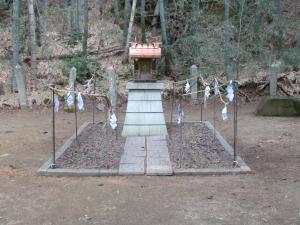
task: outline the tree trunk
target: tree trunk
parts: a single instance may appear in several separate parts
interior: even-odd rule
[[[19,38],[20,18],[20,4],[19,0],[14,0],[13,2],[13,6],[12,25],[12,47],[13,51],[12,60],[12,65],[11,84],[11,90],[12,92],[16,92],[17,91],[17,87],[16,74],[15,68],[19,63],[20,59],[19,52],[20,47],[19,44]]]
[[[114,20],[115,24],[119,24],[120,13],[119,10],[119,0],[113,0],[114,8],[115,22]]]
[[[192,8],[191,25],[191,31],[192,35],[195,35],[197,31],[199,15],[199,10],[200,12],[199,5],[199,0],[192,0]]]
[[[80,32],[80,0],[76,0],[76,27],[75,29],[77,34],[81,33]]]
[[[170,56],[168,44],[167,31],[167,26],[165,14],[164,0],[159,0],[160,10],[160,17],[161,27],[162,39],[163,49],[165,61],[165,75],[169,75],[171,73],[170,60]]]
[[[156,4],[154,12],[154,16],[152,20],[152,25],[151,23],[152,27],[152,32],[155,33],[156,33],[157,29],[157,21],[159,14],[159,0],[158,0]]]
[[[65,34],[67,32],[68,28],[68,0],[64,0],[63,5],[63,33]]]
[[[261,23],[261,1],[263,0],[256,0],[256,12],[255,19],[255,23],[254,25],[256,34],[259,34],[258,30],[259,30]]]
[[[124,28],[123,39],[123,46],[126,47],[126,43],[127,39],[128,31],[129,22],[130,12],[131,3],[130,0],[125,0],[124,17],[124,26],[123,30]]]
[[[168,45],[167,34],[167,27],[166,22],[165,15],[164,0],[159,0],[160,16],[161,25],[162,41],[163,45]]]
[[[46,56],[47,59],[49,59],[49,55],[47,51],[47,54],[46,52],[48,48],[48,38],[47,34],[48,30],[48,16],[49,2],[48,0],[44,0],[43,5],[44,6],[43,9],[43,49],[42,53],[43,51],[43,56]]]
[[[78,0],[70,0],[71,4],[70,11],[70,23],[71,33],[74,33],[76,30],[76,17],[75,13],[76,9],[76,1]]]
[[[48,22],[49,6],[49,0],[44,0],[44,5],[43,3],[44,7],[44,11],[43,9],[44,15],[44,31],[47,31],[48,29]]]
[[[283,34],[284,24],[283,19],[284,21],[283,14],[283,7],[282,0],[277,0],[275,1],[276,5],[276,9],[277,21],[277,25],[276,23],[278,33],[277,48],[277,58],[279,59],[281,56],[281,51],[283,47]]]
[[[40,6],[40,2],[38,1],[34,1],[34,12],[36,23],[36,43],[38,47],[41,47],[42,45],[43,26],[43,21],[41,21],[41,17],[39,9],[41,8]]]
[[[224,30],[225,48],[224,56],[225,60],[225,68],[227,79],[230,80],[232,76],[232,66],[230,60],[230,54],[229,50],[230,40],[230,27],[229,16],[230,0],[224,0]]]
[[[146,0],[141,0],[141,41],[144,43],[146,43],[146,31],[145,16],[145,8]]]
[[[28,0],[28,4],[29,20],[29,27],[30,45],[31,59],[32,77],[31,81],[33,81],[33,87],[36,88],[36,83],[37,65],[37,61],[36,42],[36,23],[34,11],[34,0]]]
[[[84,23],[83,40],[83,54],[86,55],[87,55],[87,42],[88,38],[89,20],[88,3],[88,0],[84,0]]]
[[[127,64],[128,60],[129,48],[129,44],[131,37],[133,25],[135,14],[137,0],[133,0],[133,2],[131,12],[130,21],[128,29],[128,33],[126,42],[125,55],[125,61]]]

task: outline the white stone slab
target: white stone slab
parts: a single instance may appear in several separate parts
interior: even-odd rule
[[[128,96],[128,101],[161,101],[161,92],[156,90],[146,90],[148,91],[142,90],[130,90]]]
[[[142,82],[144,83],[134,82],[129,82],[128,81],[126,89],[127,88],[129,90],[135,89],[135,90],[139,89],[146,90],[163,90],[164,88],[164,84],[162,83],[158,83],[154,82],[148,83]]]
[[[138,100],[136,101],[128,101],[127,105],[127,109],[126,113],[142,113],[140,112],[148,113],[152,113],[150,112],[157,113],[163,113],[163,109],[161,101],[146,101]]]

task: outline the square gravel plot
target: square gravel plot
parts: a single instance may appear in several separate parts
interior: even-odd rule
[[[122,127],[119,123],[117,130],[113,130],[109,127],[103,128],[103,125],[99,124],[89,124],[80,134],[76,140],[74,140],[70,147],[64,152],[62,156],[57,159],[56,164],[57,168],[74,168],[97,169],[118,169],[120,160],[122,154],[124,150],[125,138],[121,136]],[[117,139],[116,136],[116,131],[117,133]]]
[[[233,168],[233,161],[232,157],[225,149],[222,145],[214,135],[212,131],[203,123],[185,123],[182,128],[182,146],[181,143],[180,126],[176,124],[172,124],[167,126],[169,135],[168,140],[168,145],[170,156],[173,168],[177,169],[180,168],[185,169],[218,168]]]

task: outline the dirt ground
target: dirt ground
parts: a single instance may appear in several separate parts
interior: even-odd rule
[[[253,174],[241,175],[150,177],[145,176],[133,177],[74,178],[41,177],[36,175],[36,171],[51,155],[51,143],[50,112],[46,109],[37,109],[26,111],[0,111],[0,225],[81,225],[85,224],[118,225],[186,225],[196,224],[203,225],[300,225],[300,118],[269,118],[255,117],[253,113],[257,102],[246,104],[241,104],[239,109],[238,152],[253,171]],[[57,125],[57,146],[61,145],[74,131],[73,114],[59,113]],[[226,122],[221,121],[219,113],[222,106],[218,106],[216,125],[217,129],[232,143],[232,117]],[[192,121],[199,120],[199,106],[185,106],[186,121]],[[80,124],[91,119],[90,112],[80,113]],[[210,105],[203,116],[207,119],[211,119],[212,114]]]

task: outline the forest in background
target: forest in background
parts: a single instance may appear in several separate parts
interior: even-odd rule
[[[99,0],[66,0],[62,1],[50,0],[29,0],[25,1],[9,0],[0,0],[0,20],[1,26],[0,47],[0,64],[1,68],[0,87],[1,94],[18,91],[15,78],[16,73],[24,76],[25,85],[28,93],[32,93],[37,90],[44,90],[46,84],[53,83],[60,85],[66,85],[70,67],[75,66],[78,72],[78,81],[83,83],[95,73],[105,78],[105,67],[113,65],[122,78],[129,79],[132,73],[132,65],[126,61],[126,51],[130,18],[134,14],[132,35],[129,40],[148,41],[161,41],[164,55],[163,59],[157,63],[158,75],[161,79],[168,79],[181,80],[188,76],[190,66],[194,64],[198,66],[201,73],[206,77],[214,76],[227,77],[228,79],[245,78],[253,80],[261,73],[266,74],[272,64],[276,63],[279,67],[280,72],[299,71],[300,59],[300,34],[299,21],[300,4],[296,1],[268,0],[156,0],[115,0],[111,1]],[[21,68],[16,70],[18,63]]]

